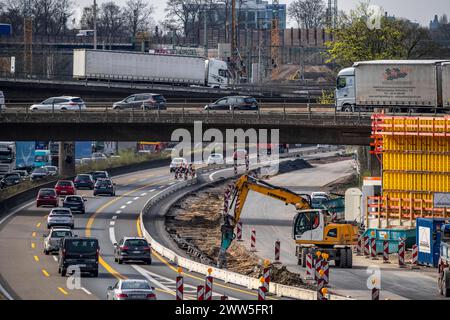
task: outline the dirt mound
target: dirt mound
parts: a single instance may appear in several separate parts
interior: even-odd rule
[[[279,166],[278,174],[281,174],[290,172],[307,168],[312,168],[312,165],[303,159],[299,158],[298,159],[287,161],[281,162]]]

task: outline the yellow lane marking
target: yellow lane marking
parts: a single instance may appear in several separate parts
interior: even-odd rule
[[[36,245],[33,241],[31,244],[31,248],[34,249],[36,248]]]
[[[32,237],[36,237],[36,232],[33,232],[32,235]]]
[[[39,262],[39,257],[35,255],[34,254],[34,258],[36,262]]]
[[[65,295],[68,295],[68,292],[63,289],[62,287],[58,287],[58,290]]]
[[[223,285],[218,283],[215,283],[215,285],[221,287],[232,290],[238,292],[254,296],[257,296],[257,293],[255,293],[228,286]],[[178,272],[177,268],[173,266],[165,259],[152,249],[152,255],[156,256],[157,258],[175,272],[179,273]],[[138,216],[136,224],[138,236],[141,237],[144,236],[140,227],[140,220]],[[205,280],[201,278],[190,274],[184,273],[182,274],[186,276],[200,281],[204,281]],[[278,300],[271,297],[267,297],[267,299],[276,300]]]
[[[48,272],[44,269],[41,270],[43,274],[47,277],[49,277],[50,276]]]
[[[41,224],[40,221],[36,226],[38,229],[41,225]]]
[[[122,275],[114,269],[100,256],[99,258],[99,262],[109,273],[113,275],[116,279],[121,280],[127,279],[128,278]]]

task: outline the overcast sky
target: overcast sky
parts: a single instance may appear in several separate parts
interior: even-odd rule
[[[371,4],[378,5],[382,7],[391,15],[408,18],[409,20],[417,22],[423,25],[428,26],[429,21],[433,18],[435,14],[441,15],[445,13],[450,16],[450,0],[371,0]],[[148,0],[155,8],[154,20],[159,21],[163,19],[165,15],[164,11],[166,0]],[[354,8],[361,1],[357,0],[338,0],[338,4],[339,10],[347,11]],[[93,0],[75,0],[78,9],[93,3]],[[127,0],[112,0],[120,5],[125,4]],[[294,0],[280,0],[280,3],[284,3],[289,4]],[[109,1],[107,0],[97,0],[99,4]],[[288,20],[288,26],[295,26],[295,25]],[[324,1],[326,4],[328,1]]]

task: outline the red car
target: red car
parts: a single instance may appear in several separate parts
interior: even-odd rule
[[[73,182],[69,180],[59,180],[56,185],[55,188],[56,192],[58,196],[75,195],[76,193],[76,189]]]
[[[44,206],[49,206],[58,207],[58,199],[57,194],[55,189],[45,188],[39,190],[38,195],[36,201],[36,205],[37,207]]]

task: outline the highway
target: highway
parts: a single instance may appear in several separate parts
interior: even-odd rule
[[[105,299],[107,286],[114,284],[118,279],[129,278],[146,278],[156,287],[158,299],[174,299],[175,289],[176,267],[155,253],[152,265],[130,264],[119,265],[113,261],[113,243],[125,236],[137,236],[143,234],[139,228],[138,217],[147,200],[170,185],[176,183],[166,167],[119,176],[113,178],[117,185],[116,197],[93,197],[91,191],[82,190],[78,192],[88,198],[86,215],[76,215],[75,228],[76,234],[97,237],[100,243],[100,266],[98,278],[82,277],[80,289],[71,289],[69,276],[62,278],[57,272],[56,255],[44,255],[43,250],[43,234],[47,232],[46,225],[46,216],[50,209],[35,207],[34,201],[27,204],[0,220],[0,283],[5,293],[15,299],[71,300],[76,299],[86,300]],[[219,299],[219,295],[226,294],[231,299],[256,300],[256,292],[217,281],[214,285],[214,299]],[[204,284],[204,275],[191,273],[184,269],[185,299],[195,299],[197,285]]]

